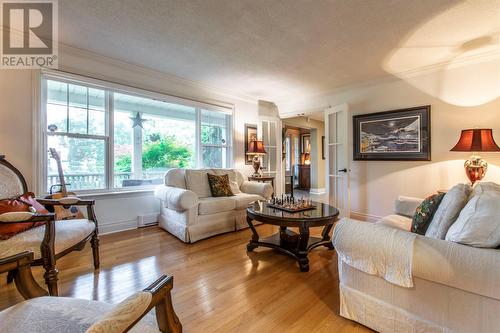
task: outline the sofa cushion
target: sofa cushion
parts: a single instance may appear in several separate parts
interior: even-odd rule
[[[234,195],[231,189],[229,178],[228,174],[220,175],[213,175],[209,173],[207,173],[207,175],[209,183],[211,193],[213,197],[227,197],[232,196]]]
[[[239,179],[240,173],[232,169],[212,169],[213,173],[216,175],[223,175],[227,174],[229,177],[229,179],[231,190],[233,194],[237,194],[241,192],[240,189],[240,184]],[[242,180],[241,183],[243,182]]]
[[[90,328],[92,324],[104,317],[109,313],[114,310],[115,306],[111,304],[74,298],[60,297],[38,297],[17,304],[1,312],[0,317],[1,326],[4,333],[24,332],[50,332],[73,333],[81,333],[85,332]],[[129,332],[135,332],[146,333],[159,332],[154,316],[148,313],[143,319],[136,324]],[[112,330],[107,330],[104,332],[112,332]]]
[[[449,228],[455,222],[468,200],[472,188],[467,184],[457,184],[446,193],[438,207],[424,236],[440,239],[444,239]]]
[[[485,191],[474,196],[464,207],[455,223],[449,229],[446,235],[446,240],[477,247],[494,248],[500,246],[500,191]]]
[[[431,221],[433,216],[439,205],[441,201],[444,196],[444,193],[438,193],[430,196],[425,199],[417,208],[413,217],[412,221],[411,232],[417,233],[423,235],[424,235]]]
[[[384,217],[378,221],[376,223],[380,225],[384,225],[393,228],[402,229],[400,230],[410,231],[412,222],[412,219],[408,217],[400,215],[398,215],[392,214],[394,215],[389,215]]]
[[[210,169],[202,169],[196,170],[190,169],[186,169],[185,172],[186,188],[191,191],[197,194],[199,198],[204,198],[211,197],[211,193],[207,175],[207,173],[213,174],[213,171]]]
[[[186,189],[185,169],[183,169],[175,168],[168,171],[165,175],[165,185],[168,186]]]
[[[476,185],[471,193],[471,197],[480,194],[484,192],[491,191],[500,192],[500,185],[492,182],[481,182],[477,184]]]
[[[95,224],[91,221],[84,219],[79,219],[75,220],[64,220],[55,222],[55,253],[57,254],[74,245],[81,241],[91,234],[95,228]],[[40,245],[45,233],[45,226],[40,226],[15,235],[7,240],[0,241],[0,258],[6,257],[12,255],[25,251],[30,251],[34,252],[34,258],[37,259],[41,258],[40,249]]]
[[[264,200],[264,198],[258,195],[254,194],[250,194],[241,192],[233,197],[235,201],[235,205],[237,210],[243,209],[247,208],[249,204],[257,200]]]
[[[200,198],[199,203],[198,211],[199,215],[207,215],[234,210],[235,208],[235,201],[233,197],[212,197],[208,198]]]

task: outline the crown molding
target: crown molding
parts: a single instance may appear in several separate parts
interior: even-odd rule
[[[131,71],[143,75],[170,82],[176,84],[188,87],[199,89],[206,92],[223,98],[227,98],[253,104],[258,104],[258,98],[249,95],[243,94],[230,90],[216,87],[197,81],[187,79],[150,68],[124,61],[119,59],[106,56],[86,50],[60,43],[59,44],[59,51],[60,53],[101,63],[116,67],[122,70]],[[64,62],[60,67],[64,67]],[[192,98],[192,96],[184,96],[187,97]]]

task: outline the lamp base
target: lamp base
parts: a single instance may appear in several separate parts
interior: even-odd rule
[[[261,177],[261,174],[259,173],[261,162],[259,156],[254,156],[252,160],[252,164],[255,172],[254,173],[252,176],[253,177]]]
[[[475,154],[471,156],[469,160],[465,161],[464,166],[467,176],[473,185],[478,181],[482,180],[486,173],[488,165],[486,161],[479,156]]]

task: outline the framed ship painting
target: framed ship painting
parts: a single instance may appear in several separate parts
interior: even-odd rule
[[[354,160],[427,161],[431,161],[431,130],[430,126],[431,120],[430,106],[417,107],[367,114],[353,116],[354,154]]]

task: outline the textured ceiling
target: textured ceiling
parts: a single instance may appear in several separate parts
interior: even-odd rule
[[[265,100],[277,101],[320,93],[343,86],[373,79],[387,75],[384,65],[385,58],[401,45],[409,35],[434,17],[464,2],[456,0],[262,0],[143,0],[59,0],[59,38],[61,43],[177,76]],[[498,5],[498,0],[475,1],[467,1],[471,7],[476,2]],[[448,29],[453,30],[453,22],[448,22]]]

